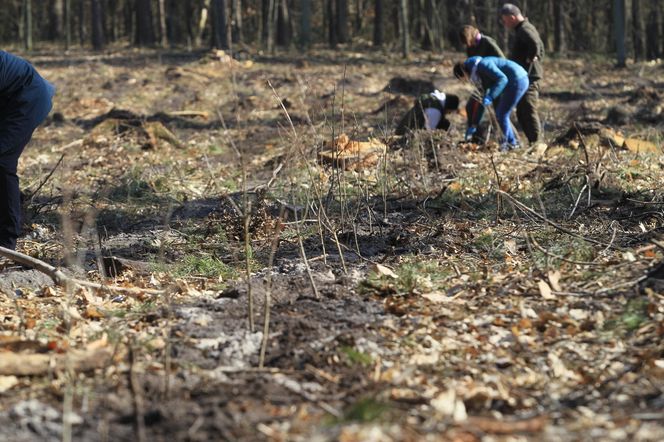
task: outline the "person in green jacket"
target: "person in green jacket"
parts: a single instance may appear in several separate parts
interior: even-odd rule
[[[505,58],[504,54],[495,40],[488,36],[481,33],[476,27],[469,25],[463,25],[459,31],[459,37],[462,44],[466,49],[467,57],[478,56],[484,57],[491,56]]]
[[[515,5],[508,3],[504,3],[500,10],[501,19],[504,26],[515,33],[510,51],[509,58],[522,66],[528,73],[530,84],[528,90],[517,106],[517,118],[522,127],[531,146],[541,142],[542,129],[538,112],[538,103],[540,87],[539,82],[543,76],[543,68],[541,63],[544,53],[544,45],[537,30]]]
[[[476,142],[474,143],[482,144],[487,141],[489,124],[484,117],[485,109],[482,103],[483,100],[482,91],[474,91],[469,98],[466,103],[467,128],[465,137],[465,141]],[[468,57],[478,56],[485,57],[493,56],[494,57],[505,58],[504,54],[495,40],[488,36],[481,33],[476,27],[469,25],[464,25],[459,30],[459,38],[462,44],[466,49],[466,53]]]

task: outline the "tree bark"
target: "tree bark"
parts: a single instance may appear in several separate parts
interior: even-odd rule
[[[567,51],[566,32],[566,0],[556,0],[554,4],[555,28],[555,48],[557,53],[561,55],[565,55]]]
[[[101,2],[100,0],[91,0],[91,28],[92,46],[95,51],[99,51],[103,49],[105,41],[104,37],[103,18],[103,14]]]
[[[349,42],[348,4],[347,0],[336,0],[336,16],[337,32],[338,42],[342,44]]]
[[[166,20],[167,14],[165,0],[158,0],[159,27],[160,33],[160,44],[162,48],[168,47],[168,41],[167,18]]]
[[[228,20],[227,19],[226,4],[225,0],[212,0],[211,5],[211,30],[212,37],[211,41],[212,47],[222,49],[228,49],[229,46],[228,41],[227,24]]]
[[[311,0],[300,0],[301,11],[300,30],[300,44],[303,49],[308,49],[311,45]]]
[[[243,31],[242,0],[232,0],[231,7],[232,11],[231,16],[231,37],[233,43],[238,43],[242,44],[244,42]]]
[[[153,20],[152,5],[150,0],[136,0],[135,6],[136,28],[136,36],[135,41],[138,46],[154,46],[156,41],[153,25]]]
[[[71,30],[71,0],[64,0],[64,23],[65,45],[65,50],[69,50],[71,46],[72,39]]]
[[[642,4],[641,0],[632,0],[632,25],[633,35],[634,57],[634,61],[642,60],[645,55],[645,37],[644,32],[645,28]]]
[[[291,45],[292,37],[292,25],[287,0],[278,0],[279,4],[277,13],[276,42],[277,46],[288,47]]]
[[[625,40],[625,0],[614,0],[613,6],[614,35],[616,47],[616,57],[617,67],[626,67]]]
[[[400,30],[401,50],[403,58],[408,58],[410,54],[410,36],[408,16],[408,0],[400,0],[399,5],[399,18]]]
[[[336,48],[339,41],[338,38],[338,29],[336,13],[335,0],[327,0],[327,6],[328,28],[328,38],[329,44],[331,48]]]
[[[32,5],[32,0],[24,0],[23,5],[24,3],[24,45],[26,50],[30,52],[33,48],[33,28]]]
[[[61,39],[63,32],[64,4],[64,0],[49,0],[49,16],[48,39],[54,41]]]
[[[381,47],[384,43],[384,15],[383,0],[375,0],[374,5],[373,44],[373,46],[377,47]]]

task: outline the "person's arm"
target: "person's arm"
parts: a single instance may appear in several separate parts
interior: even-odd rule
[[[508,83],[508,78],[494,63],[483,60],[478,67],[479,73],[489,80],[490,85],[485,92],[483,105],[487,105],[494,101],[503,91]],[[488,98],[489,103],[486,102]]]

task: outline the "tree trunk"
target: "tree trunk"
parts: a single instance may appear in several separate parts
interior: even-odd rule
[[[278,8],[276,42],[277,45],[283,47],[288,47],[291,45],[292,37],[292,25],[287,0],[278,0],[279,4]]]
[[[374,5],[374,16],[373,39],[373,46],[377,47],[381,47],[384,43],[384,15],[383,0],[375,0]]]
[[[300,33],[300,44],[303,49],[308,49],[311,45],[311,0],[300,0],[301,10]]]
[[[356,0],[356,11],[354,27],[354,34],[356,35],[360,33],[363,28],[364,23],[365,7],[365,0]]]
[[[634,57],[635,61],[642,60],[645,54],[645,39],[644,30],[645,28],[642,4],[641,0],[632,0],[632,11],[633,33]]]
[[[337,21],[335,4],[335,0],[327,0],[328,32],[329,44],[331,48],[336,48],[339,41],[338,36],[338,28]]]
[[[24,3],[24,43],[26,51],[31,51],[33,48],[33,28],[32,5],[32,0],[24,0],[23,5]]]
[[[165,0],[158,0],[157,4],[158,6],[159,23],[160,37],[160,44],[162,48],[168,47],[168,34],[166,21],[167,13],[166,9]]]
[[[71,30],[71,0],[64,0],[64,22],[65,44],[65,50],[69,50],[71,46],[72,39]]]
[[[154,46],[156,41],[153,25],[152,5],[150,0],[136,0],[135,6],[136,28],[136,44],[140,46]]]
[[[614,0],[613,5],[614,34],[616,46],[616,57],[617,67],[626,67],[625,40],[625,0]]]
[[[647,34],[649,38],[646,41],[646,52],[648,60],[653,60],[661,57],[662,53],[662,40],[664,37],[661,30],[662,16],[661,8],[657,4],[658,0],[652,0],[652,5],[650,13],[648,16]]]
[[[348,43],[350,40],[350,36],[348,22],[348,0],[336,0],[337,8],[337,36],[340,43]]]
[[[211,5],[211,31],[212,37],[211,41],[212,47],[222,49],[228,49],[228,43],[227,22],[226,1],[224,0],[212,0]]]
[[[86,23],[85,18],[85,2],[80,0],[79,0],[78,15],[78,32],[79,42],[80,46],[84,46],[85,44],[87,34],[85,24]]]
[[[54,41],[60,40],[63,34],[64,0],[49,0],[49,18],[48,39]]]
[[[434,0],[425,0],[423,12],[424,19],[423,22],[424,26],[422,38],[422,48],[426,50],[432,50],[436,47],[434,33],[433,31],[435,16]]]
[[[198,20],[196,32],[195,43],[196,46],[200,46],[202,43],[202,39],[207,25],[210,8],[210,0],[204,0],[200,11],[200,15],[198,16]]]
[[[408,0],[400,0],[399,5],[399,18],[400,28],[401,50],[403,58],[408,58],[410,54],[410,37],[409,33],[408,10]]]
[[[104,47],[104,39],[103,16],[102,6],[100,0],[91,0],[91,28],[92,46],[95,51],[101,51]]]
[[[566,10],[566,0],[557,0],[554,5],[555,27],[555,48],[557,53],[561,55],[565,55],[567,51],[566,36],[566,24],[565,26],[566,16],[565,14]]]
[[[266,48],[269,53],[273,53],[275,48],[275,31],[274,33],[276,22],[275,18],[277,10],[277,6],[276,2],[279,0],[267,0],[265,14],[265,38]]]
[[[231,16],[231,35],[233,43],[238,43],[242,44],[244,42],[243,33],[242,0],[232,0],[231,7],[232,11]]]

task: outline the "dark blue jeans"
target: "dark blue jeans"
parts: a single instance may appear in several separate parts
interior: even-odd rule
[[[0,115],[0,246],[11,249],[15,249],[17,239],[21,232],[21,206],[19,180],[17,173],[18,160],[24,149],[30,140],[34,131],[44,120],[52,108],[52,99],[55,89],[44,80],[38,79],[45,83],[27,92],[26,97],[30,99],[22,106],[6,114]]]
[[[496,109],[496,117],[503,133],[504,137],[504,141],[512,145],[517,144],[517,139],[512,129],[510,122],[510,114],[519,102],[527,90],[529,85],[528,77],[523,77],[517,80],[511,80],[506,87],[500,97],[500,100]]]

